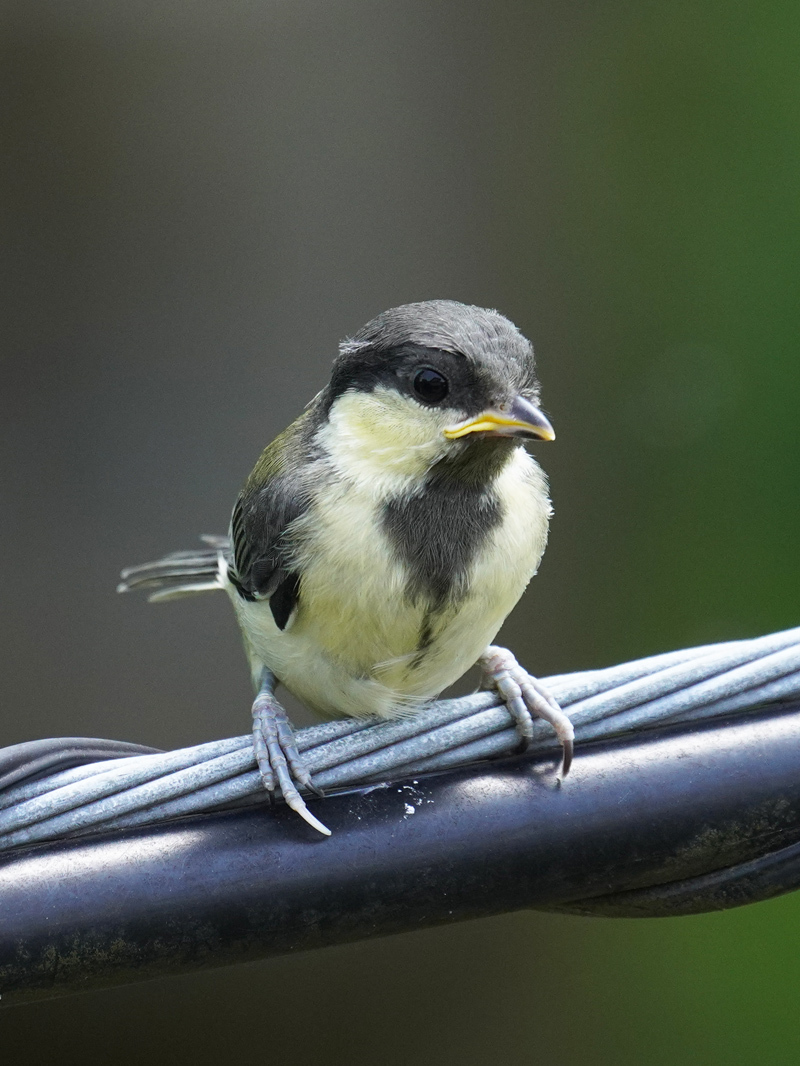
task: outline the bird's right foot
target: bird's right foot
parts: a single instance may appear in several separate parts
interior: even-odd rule
[[[262,781],[270,795],[279,787],[286,803],[310,825],[324,835],[331,835],[330,830],[310,812],[298,790],[297,785],[321,795],[320,791],[315,787],[305,762],[297,747],[293,728],[285,711],[274,695],[275,677],[265,670],[261,688],[252,706],[253,726],[253,747]]]

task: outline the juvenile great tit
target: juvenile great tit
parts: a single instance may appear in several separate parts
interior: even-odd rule
[[[573,741],[572,724],[545,689],[492,640],[537,569],[545,547],[551,510],[545,474],[523,445],[527,439],[554,440],[554,429],[540,409],[532,346],[510,321],[495,311],[450,301],[428,301],[389,309],[341,344],[329,382],[300,416],[266,448],[246,482],[234,508],[228,537],[204,537],[207,547],[123,571],[119,590],[150,589],[154,601],[221,587],[230,595],[241,630],[257,694],[252,710],[255,754],[265,787],[271,792],[279,785],[286,801],[321,833],[330,832],[306,807],[296,785],[315,790],[287,718],[273,691],[279,682],[321,715],[394,717],[414,714],[477,662],[482,670],[481,688],[497,690],[514,718],[523,743],[532,733],[532,715],[550,720],[563,746],[562,774],[569,770]]]

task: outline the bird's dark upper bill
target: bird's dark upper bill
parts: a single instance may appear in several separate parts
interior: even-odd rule
[[[555,434],[552,426],[544,414],[528,400],[518,396],[506,410],[494,409],[487,410],[474,417],[443,430],[445,437],[452,440],[464,437],[470,434],[479,434],[485,437],[507,437],[511,436],[531,438],[550,441],[555,439]]]

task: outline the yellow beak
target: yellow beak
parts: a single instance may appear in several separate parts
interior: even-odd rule
[[[445,429],[444,435],[447,439],[454,440],[474,433],[489,437],[523,437],[551,441],[555,439],[555,433],[551,424],[544,414],[528,400],[518,395],[506,411],[492,409],[487,410],[472,418]]]

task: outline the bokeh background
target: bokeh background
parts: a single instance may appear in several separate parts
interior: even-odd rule
[[[800,204],[800,7],[790,2],[509,0],[229,0],[228,4],[139,0],[2,3],[4,340],[2,352],[0,743],[64,734],[119,737],[170,748],[246,730],[250,687],[230,609],[221,595],[157,607],[113,593],[118,568],[193,544],[199,532],[224,532],[234,497],[258,452],[324,382],[337,341],[388,305],[445,296],[500,308],[533,339],[557,442],[538,451],[551,477],[556,516],[542,572],[505,629],[504,638],[539,675],[613,662],[694,643],[758,634],[800,622],[797,467]],[[273,1059],[331,1064],[454,1064],[797,1063],[800,898],[790,897],[726,914],[654,921],[595,920],[524,913],[10,1010],[2,1016],[2,1045],[9,1062],[211,1063]]]

